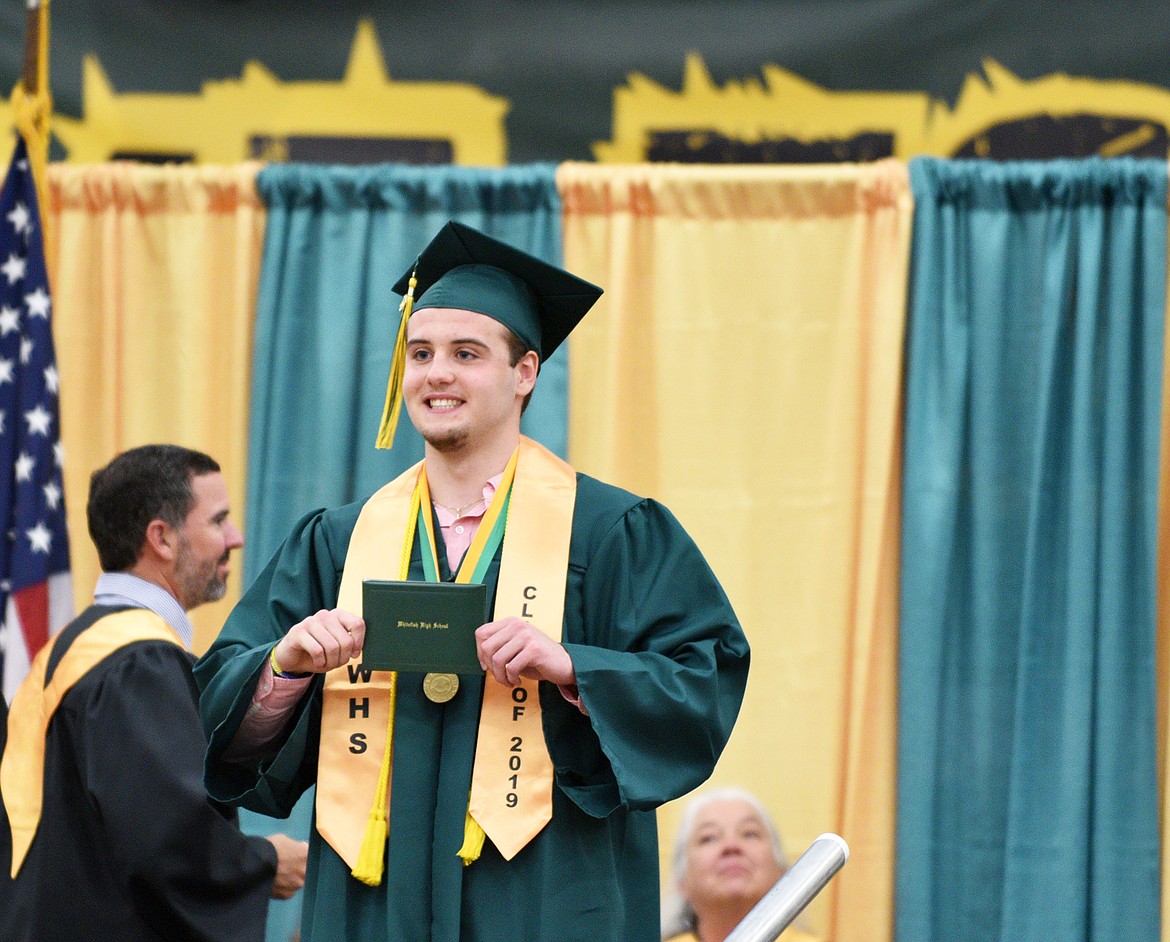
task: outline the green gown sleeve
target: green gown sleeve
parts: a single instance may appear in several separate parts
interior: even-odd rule
[[[302,793],[315,782],[320,718],[320,697],[315,694],[323,682],[323,675],[315,676],[283,735],[268,754],[247,763],[222,759],[248,708],[271,649],[293,625],[317,611],[335,607],[348,540],[361,505],[353,504],[335,511],[309,513],[296,524],[288,538],[230,614],[219,636],[195,667],[195,678],[201,689],[200,714],[209,742],[205,771],[208,792],[218,800],[275,817],[286,817]]]
[[[619,809],[648,810],[691,791],[709,776],[729,736],[743,698],[749,663],[749,646],[726,595],[694,542],[665,506],[642,499],[615,516],[611,507],[616,490],[582,477],[579,487],[563,640],[572,658],[587,717],[565,702],[554,686],[542,691],[546,733],[560,788],[586,813],[601,818]]]

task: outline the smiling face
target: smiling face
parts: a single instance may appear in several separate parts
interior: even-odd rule
[[[225,481],[220,473],[210,473],[192,477],[190,484],[195,503],[178,532],[178,544],[173,581],[176,596],[185,610],[222,598],[226,591],[226,580],[230,571],[229,560],[231,551],[244,545],[242,534],[229,517],[229,502]]]
[[[522,401],[534,386],[538,361],[535,352],[527,352],[512,366],[506,327],[484,315],[458,309],[430,308],[414,313],[407,327],[407,356],[404,383],[404,399],[410,419],[429,447],[446,454],[464,452],[518,440]]]
[[[692,835],[686,846],[686,871],[679,885],[682,894],[690,903],[701,921],[704,912],[716,908],[750,909],[782,875],[767,828],[753,805],[740,799],[730,798],[712,801],[701,808],[696,815]]]

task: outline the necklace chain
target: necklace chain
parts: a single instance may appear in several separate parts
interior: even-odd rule
[[[462,516],[463,512],[486,500],[485,496],[481,496],[470,502],[457,507],[453,507],[434,501],[435,505],[449,511],[456,517]]]

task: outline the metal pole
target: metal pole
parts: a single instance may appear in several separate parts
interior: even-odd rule
[[[775,885],[770,889],[727,938],[724,942],[774,942],[783,930],[787,928],[844,865],[849,856],[848,845],[839,835],[826,833],[817,838]]]

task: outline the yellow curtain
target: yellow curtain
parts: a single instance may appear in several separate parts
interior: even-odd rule
[[[896,613],[901,363],[912,207],[906,168],[892,161],[865,166],[743,167],[562,165],[565,266],[608,290],[571,338],[570,459],[579,469],[667,503],[694,536],[727,589],[753,644],[753,668],[741,717],[713,781],[748,787],[774,812],[790,853],[800,853],[821,831],[838,831],[851,844],[852,860],[806,916],[819,939],[879,941],[892,938],[896,676]],[[680,808],[677,802],[661,811],[664,874]]]
[[[228,167],[156,166],[117,163],[89,166],[51,165],[49,175],[54,267],[50,274],[61,388],[62,436],[65,449],[65,484],[76,600],[79,608],[88,604],[99,568],[84,519],[89,474],[123,449],[152,442],[172,442],[208,452],[223,466],[236,522],[243,524],[252,325],[265,216],[254,186],[256,163]],[[237,553],[226,600],[194,610],[196,651],[201,651],[211,642],[238,595],[242,554]]]

